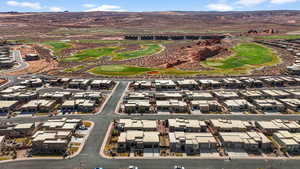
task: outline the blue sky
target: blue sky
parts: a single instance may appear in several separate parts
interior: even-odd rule
[[[49,12],[47,11],[57,12],[66,10],[71,11],[131,11],[129,12],[138,11],[206,11],[239,11],[244,10],[248,11],[255,10],[280,10],[284,9],[291,10],[300,10],[300,0],[0,0],[0,11],[3,12],[9,11],[30,12]]]

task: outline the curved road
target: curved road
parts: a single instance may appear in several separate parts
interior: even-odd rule
[[[22,70],[28,67],[30,65],[24,61],[21,55],[21,52],[18,50],[12,50],[11,53],[12,51],[12,55],[15,61],[18,65],[17,66],[7,70],[4,70],[0,73],[8,73],[17,71]]]

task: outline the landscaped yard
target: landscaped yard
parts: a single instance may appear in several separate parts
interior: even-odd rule
[[[16,141],[14,142],[21,144],[29,142],[28,141],[28,139],[26,138],[18,138],[14,140]]]
[[[91,127],[92,125],[92,123],[88,121],[84,121],[83,124],[85,127]]]
[[[219,69],[228,69],[239,68],[250,65],[258,66],[263,66],[263,64],[271,63],[275,63],[274,64],[278,62],[278,60],[277,56],[273,53],[271,49],[265,47],[255,43],[244,43],[236,46],[232,49],[235,54],[232,56],[226,58],[216,59],[209,59],[201,63],[204,64],[202,65]]]
[[[0,157],[0,161],[10,160],[9,159],[11,158],[9,157]]]

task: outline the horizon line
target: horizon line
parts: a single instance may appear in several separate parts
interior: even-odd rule
[[[200,11],[194,10],[189,11],[187,10],[177,10],[171,11],[173,10],[167,11],[71,11],[67,10],[58,12],[45,11],[35,12],[25,11],[27,12],[19,11],[0,11],[0,13],[87,13],[104,12],[122,13],[151,13],[168,12],[209,12],[220,13],[237,12],[264,12],[281,11],[299,11],[300,13],[300,9],[298,10],[282,9],[278,9],[280,10],[243,10],[245,11],[241,10],[223,11],[215,11],[209,10],[211,11],[199,10]]]

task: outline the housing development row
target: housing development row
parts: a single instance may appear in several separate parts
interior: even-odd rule
[[[71,155],[75,153],[79,150],[80,146],[84,146],[84,140],[88,135],[88,131],[91,126],[91,122],[85,122],[80,119],[73,119],[64,118],[60,119],[54,119],[46,121],[39,121],[31,123],[16,123],[0,122],[0,157],[9,159],[24,158],[28,158],[44,154],[62,156],[67,156]]]
[[[176,118],[165,120],[151,120],[123,119],[117,120],[112,123],[112,128],[108,132],[109,136],[105,143],[110,149],[104,149],[106,156],[129,157],[209,157],[264,157],[295,157],[299,154],[300,146],[299,136],[300,132],[300,126],[298,121],[282,120],[278,119],[267,121],[248,121],[221,119],[198,120]]]
[[[16,64],[15,62],[15,58],[12,56],[9,46],[6,46],[0,45],[0,68],[2,69],[6,69],[11,68]]]
[[[118,110],[119,113],[134,114],[147,114],[156,113],[160,114],[179,113],[195,114],[208,113],[251,113],[256,114],[273,113],[282,113],[287,114],[294,113],[298,113],[300,109],[300,88],[276,89],[272,89],[244,90],[233,90],[193,91],[162,92],[150,92],[144,91],[134,92],[130,92],[125,93]]]
[[[25,79],[21,81],[18,85],[10,86],[0,91],[0,116],[10,116],[20,114],[55,114],[78,113],[94,113],[98,112],[110,93],[110,89],[114,87],[115,83],[111,81],[100,81],[94,80],[90,83],[94,85],[95,90],[91,90],[83,89],[82,90],[83,86],[76,86],[75,83],[77,84],[78,80],[70,79],[66,88],[63,83],[57,83],[53,84],[48,81],[38,78],[34,78],[30,79]],[[50,86],[55,84],[55,87]]]
[[[215,78],[189,79],[177,80],[159,80],[161,79],[150,81],[145,80],[141,81],[133,81],[130,85],[130,90],[137,91],[142,90],[161,91],[184,90],[197,90],[222,89],[220,88],[229,89],[242,89],[251,88],[274,87],[279,87],[300,86],[300,78],[291,76],[280,76],[276,77],[268,76],[264,76],[262,77],[247,77]]]

